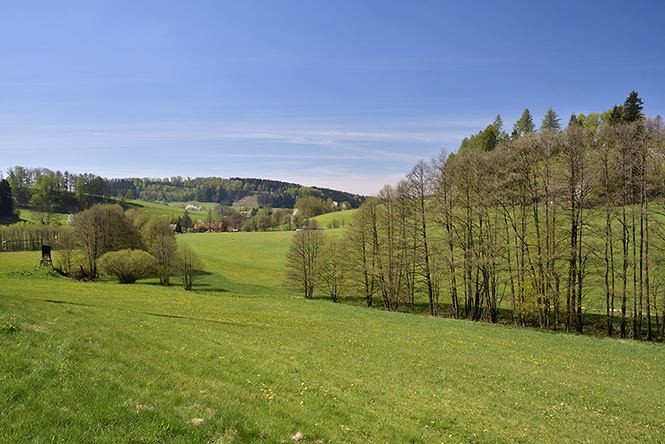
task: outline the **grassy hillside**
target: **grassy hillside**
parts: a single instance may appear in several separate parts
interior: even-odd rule
[[[348,226],[352,219],[353,215],[358,210],[354,209],[355,210],[349,210],[330,213],[325,214],[315,217],[320,227],[326,227],[330,225],[335,219],[342,226]]]
[[[148,284],[80,283],[32,269],[35,253],[0,253],[0,442],[212,442],[216,443],[291,442],[294,436],[304,442],[442,442],[446,443],[551,442],[665,442],[665,416],[661,402],[665,394],[665,354],[660,344],[593,339],[444,319],[400,314],[282,296],[241,296],[231,291],[261,273],[259,264],[245,276],[232,276],[228,292],[200,294]],[[217,244],[204,234],[180,238],[198,248],[212,273],[243,268],[232,260],[213,266]],[[242,248],[255,260],[263,254],[259,245],[277,249],[282,244],[255,236]],[[279,287],[268,277],[253,290]],[[232,245],[238,238],[210,234]],[[270,271],[279,266],[263,265]]]
[[[177,236],[178,242],[189,243],[205,265],[205,271],[202,277],[195,282],[195,290],[202,291],[257,296],[282,296],[290,294],[283,286],[286,269],[284,265],[286,255],[295,231],[267,232],[201,233],[193,233]],[[341,234],[343,229],[325,230],[326,235],[333,236]]]
[[[133,209],[146,211],[145,212],[150,215],[165,215],[182,216],[184,212],[183,208],[144,201],[136,200],[127,201],[128,208]]]
[[[177,236],[178,242],[189,243],[205,265],[205,273],[195,284],[195,289],[201,291],[248,295],[285,295],[286,291],[282,286],[285,272],[284,261],[294,232],[236,232],[234,233],[195,233]]]
[[[128,209],[142,210],[151,215],[167,215],[182,216],[184,209],[173,206],[166,205],[136,200],[131,200],[126,202]],[[10,225],[18,222],[22,220],[25,221],[36,222],[40,220],[40,213],[31,209],[21,208],[20,211],[20,218],[0,218],[0,225]],[[66,224],[68,219],[69,213],[53,213],[49,216],[62,224]]]

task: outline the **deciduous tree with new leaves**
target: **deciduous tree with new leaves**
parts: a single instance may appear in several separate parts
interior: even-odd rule
[[[304,228],[299,230],[295,233],[286,257],[286,263],[287,273],[285,283],[286,286],[300,292],[307,299],[312,299],[315,290],[317,286],[321,271],[321,265],[322,251],[325,240],[323,232],[319,230],[315,221],[314,221]]]

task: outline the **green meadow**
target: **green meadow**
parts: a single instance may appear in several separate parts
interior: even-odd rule
[[[285,271],[285,258],[294,232],[282,231],[273,232],[195,233],[177,236],[178,242],[188,243],[203,262],[205,269],[202,276],[195,283],[195,290],[216,293],[255,296],[287,296],[287,290],[282,287]]]
[[[320,227],[328,227],[333,221],[337,221],[341,226],[348,226],[351,221],[353,216],[357,210],[353,209],[354,210],[348,210],[336,212],[328,213],[315,217]]]
[[[75,282],[43,269],[32,270],[40,258],[37,252],[0,253],[0,442],[33,443],[51,442],[248,443],[260,442],[363,443],[408,442],[418,443],[665,442],[665,356],[662,344],[611,340],[366,309],[346,304],[334,304],[324,299],[305,300],[283,288],[284,258],[293,232],[206,233],[177,236],[178,242],[188,242],[206,265],[192,292],[158,286],[153,279],[126,286],[109,281]]]

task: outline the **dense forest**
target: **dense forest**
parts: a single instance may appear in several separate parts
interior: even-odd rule
[[[204,178],[139,178],[107,179],[91,174],[75,174],[41,168],[28,168],[21,166],[8,168],[6,180],[11,189],[18,206],[34,208],[39,211],[77,212],[105,200],[116,200],[121,202],[132,199],[161,203],[194,201],[215,203],[224,206],[229,206],[247,196],[255,196],[258,206],[270,206],[274,208],[294,208],[297,199],[306,196],[343,203],[355,209],[365,200],[362,196],[324,188],[308,187],[274,180],[208,177]]]
[[[334,301],[342,291],[365,299],[368,307],[378,295],[386,310],[416,311],[417,302],[425,299],[429,315],[444,315],[494,323],[500,321],[500,309],[510,312],[508,320],[518,325],[583,332],[589,303],[606,308],[596,327],[611,336],[652,339],[665,336],[665,132],[662,119],[644,117],[642,99],[633,91],[624,103],[605,112],[585,116],[572,115],[565,129],[554,111],[550,109],[537,130],[528,108],[508,135],[499,117],[484,130],[464,140],[457,153],[442,153],[428,162],[421,160],[399,184],[385,186],[378,195],[362,205],[341,242],[331,239],[324,243],[318,230],[301,231],[295,238],[288,260],[290,283],[308,298],[316,291],[329,293]]]

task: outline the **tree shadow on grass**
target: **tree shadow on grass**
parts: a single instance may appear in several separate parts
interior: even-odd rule
[[[222,280],[226,280],[221,277],[217,274],[203,270],[198,272],[194,281],[193,285],[193,289],[197,291],[202,291],[214,293],[228,293],[229,289],[224,285],[219,282]],[[217,276],[217,279],[209,279],[213,276]],[[206,282],[206,277],[208,279]]]

